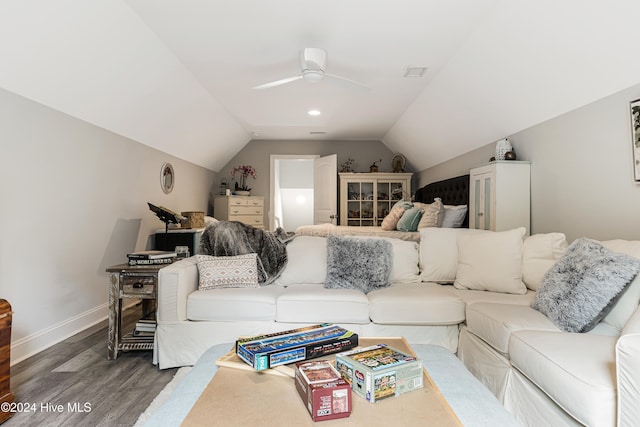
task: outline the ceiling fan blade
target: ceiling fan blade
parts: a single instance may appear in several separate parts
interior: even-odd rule
[[[370,90],[371,88],[363,84],[353,80],[340,76],[325,73],[324,76],[327,77],[345,82],[358,88],[364,90]]]
[[[270,82],[253,87],[253,89],[258,90],[266,89],[274,87],[295,81],[296,80],[303,78],[302,75],[296,75],[298,76],[290,77],[286,78],[275,81]]]

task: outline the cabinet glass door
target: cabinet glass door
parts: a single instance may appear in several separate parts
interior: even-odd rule
[[[353,182],[348,184],[348,199],[347,203],[348,211],[348,225],[356,226],[369,225],[373,225],[374,221],[374,182]]]
[[[484,176],[480,176],[480,177],[474,181],[474,206],[475,210],[474,219],[474,227],[477,229],[491,230],[491,176]]]
[[[491,228],[491,177],[486,177],[484,180],[484,206],[483,211],[484,209],[484,224],[483,229],[488,230],[492,229]]]
[[[376,217],[376,225],[380,226],[383,220],[388,214],[395,203],[403,198],[404,192],[403,184],[401,182],[383,181],[378,181],[376,191],[377,196]]]

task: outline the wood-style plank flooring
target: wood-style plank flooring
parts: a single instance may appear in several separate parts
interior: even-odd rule
[[[177,369],[159,370],[152,362],[152,351],[141,351],[121,352],[116,360],[107,360],[107,322],[105,321],[27,359],[11,367],[11,390],[15,395],[15,401],[29,405],[30,412],[17,413],[1,427],[30,426],[133,426],[140,415],[173,377]],[[140,306],[126,310],[122,322],[131,325],[139,318]]]

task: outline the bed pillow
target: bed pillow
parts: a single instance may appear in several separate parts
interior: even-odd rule
[[[544,314],[561,329],[568,332],[587,332],[597,325],[607,314],[618,299],[640,271],[640,259],[612,251],[597,242],[585,238],[581,238],[574,241],[554,266],[545,275],[531,306]]]
[[[224,256],[196,255],[199,278],[198,290],[209,290],[221,288],[258,288],[257,253],[251,253],[246,255]]]
[[[417,207],[413,207],[406,210],[405,211],[396,226],[397,230],[407,232],[412,232],[417,231],[419,223],[423,215],[423,209]]]
[[[456,278],[453,285],[459,289],[466,289],[515,294],[524,294],[528,291],[522,280],[522,256],[523,238],[526,232],[524,226],[508,231],[460,235],[457,240],[458,246],[458,262]]]
[[[424,212],[420,221],[418,225],[418,230],[430,227],[440,227],[442,223],[444,212],[444,206],[442,203],[440,198],[435,198],[433,203],[429,204],[413,204],[422,208]]]
[[[444,205],[444,212],[441,227],[446,228],[460,228],[462,225],[466,216],[468,209],[468,205]]]
[[[392,269],[392,244],[384,239],[362,238],[347,236],[341,236],[329,235],[327,239],[327,276],[324,287],[330,289],[355,289],[367,293],[371,291],[389,286]]]
[[[546,233],[531,235],[525,239],[523,245],[523,258],[522,265],[523,281],[527,287],[532,290],[537,290],[545,273],[551,268],[564,253],[568,245],[566,237],[563,233]]]
[[[389,231],[395,230],[397,226],[398,221],[400,220],[406,209],[404,205],[400,205],[396,204],[391,210],[388,215],[384,218],[381,224],[382,230]]]
[[[457,239],[459,235],[468,234],[489,233],[491,231],[462,228],[442,228],[430,227],[419,230],[420,234],[419,252],[420,268],[420,277],[422,282],[453,283],[456,277],[458,262],[458,248]]]
[[[276,279],[275,283],[284,286],[295,284],[323,284],[326,278],[327,243],[325,237],[305,236],[296,236],[293,240],[289,241],[286,248],[288,261],[280,276]]]

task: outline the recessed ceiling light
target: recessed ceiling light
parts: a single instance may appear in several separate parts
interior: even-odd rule
[[[318,110],[313,109],[308,111],[308,114],[312,116],[317,116],[321,115],[321,112]]]
[[[322,131],[310,131],[309,134],[314,135],[322,135],[327,133],[323,131]]]
[[[408,66],[406,70],[404,77],[410,78],[411,77],[422,77],[426,71],[428,67],[424,66]]]

